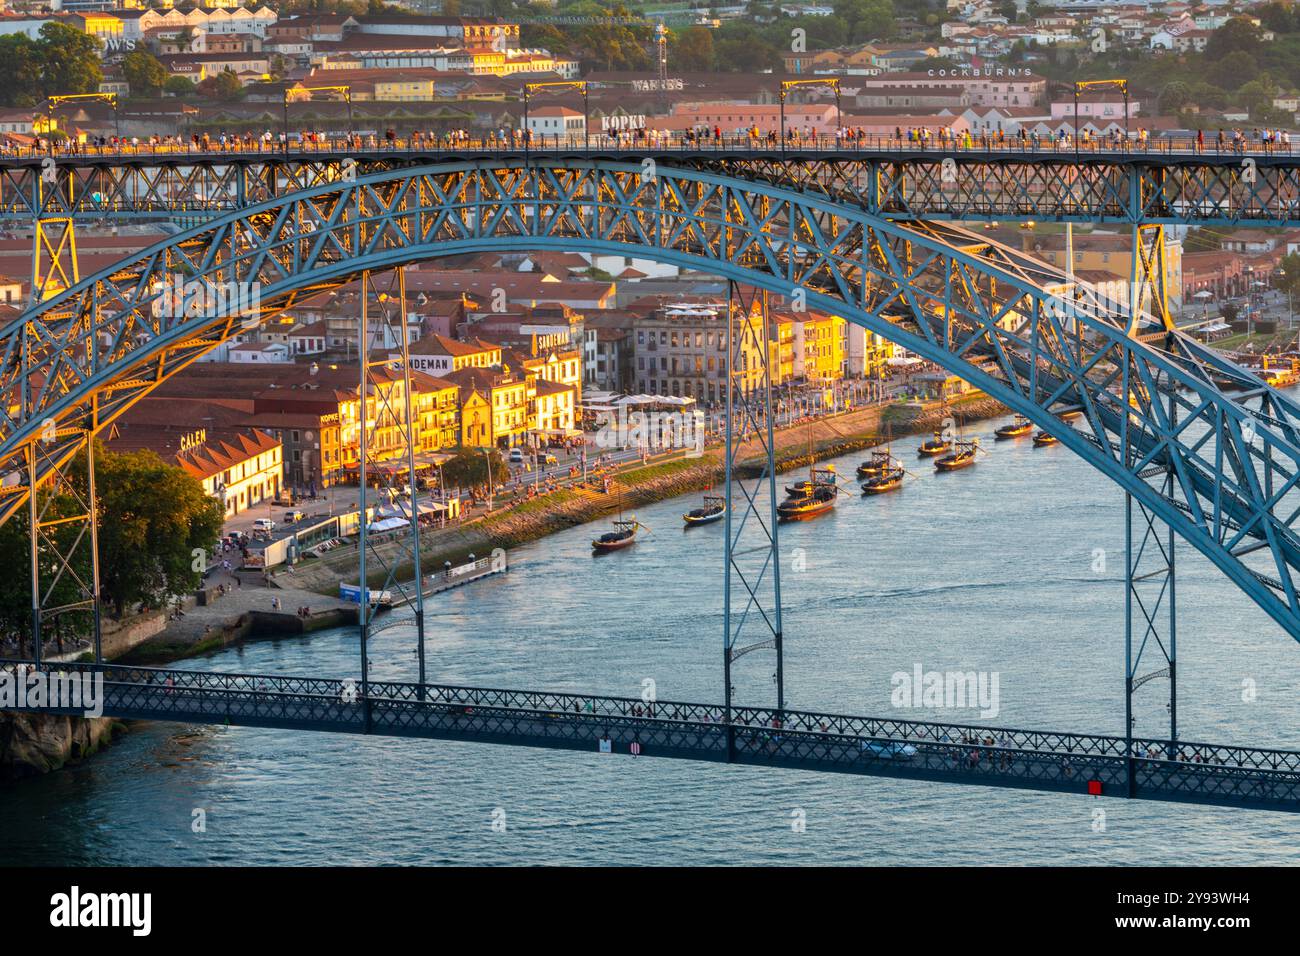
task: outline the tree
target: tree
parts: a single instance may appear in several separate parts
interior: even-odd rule
[[[1212,33],[1206,45],[1205,52],[1208,59],[1217,60],[1235,52],[1254,54],[1258,52],[1262,44],[1259,28],[1251,21],[1243,17],[1234,17]]]
[[[1264,27],[1276,33],[1285,33],[1294,32],[1297,28],[1297,23],[1294,12],[1290,5],[1277,2],[1271,2],[1258,10],[1258,14]]]
[[[507,474],[508,470],[502,457],[496,449],[477,449],[467,448],[460,451],[455,457],[444,463],[441,470],[443,480],[448,487],[457,487],[468,488],[487,484],[489,461],[491,462],[491,474],[494,482],[502,480]]]
[[[712,31],[705,27],[693,26],[680,31],[669,50],[670,62],[675,69],[684,72],[704,72],[713,70],[715,54]]]
[[[22,33],[0,37],[0,97],[7,106],[29,106],[34,104],[42,81],[43,53],[38,44]]]
[[[893,4],[892,0],[836,0],[833,4],[835,15],[845,20],[849,26],[849,42],[861,42],[888,38],[893,32],[895,23]]]
[[[1193,101],[1191,90],[1186,83],[1179,81],[1173,81],[1167,85],[1158,97],[1158,109],[1161,114],[1177,113]]]
[[[169,75],[166,69],[158,59],[146,51],[137,50],[126,54],[121,64],[124,77],[129,84],[132,95],[156,95],[168,81]]]
[[[42,95],[95,92],[104,76],[100,67],[100,42],[95,38],[58,22],[47,22],[40,28],[38,41],[43,53]]]
[[[1300,254],[1292,253],[1283,257],[1279,263],[1280,269],[1274,273],[1277,286],[1280,290],[1290,295],[1300,294]]]
[[[1254,56],[1244,51],[1233,51],[1208,67],[1207,76],[1210,82],[1226,90],[1235,90],[1246,83],[1257,78],[1260,72],[1258,62]]]
[[[221,505],[205,493],[200,482],[177,466],[167,464],[150,451],[114,455],[97,447],[95,465],[101,517],[99,528],[101,594],[105,605],[117,618],[136,603],[158,607],[170,597],[193,590],[201,580],[194,552],[206,553],[219,538],[223,518]],[[38,553],[43,587],[55,588],[44,600],[47,607],[69,606],[88,598],[81,585],[91,582],[88,538],[81,537],[83,525],[75,520],[61,525],[56,520],[81,514],[81,500],[66,492],[42,488],[38,493],[46,527]],[[30,550],[26,509],[20,509],[0,529],[0,566],[11,572],[0,576],[0,633],[25,639],[31,628],[30,582],[26,573],[12,573],[28,566]],[[88,633],[90,616],[79,612],[54,616],[48,627],[57,637],[70,627]],[[86,458],[84,452],[68,469],[68,485],[84,496],[86,485]],[[69,569],[64,569],[58,555],[69,557]]]
[[[221,504],[206,494],[200,482],[180,468],[166,463],[152,451],[141,451],[124,454],[97,453],[96,478],[102,513],[113,519],[101,521],[99,530],[101,582],[104,601],[118,618],[132,605],[158,606],[170,596],[197,588],[201,575],[195,568],[195,553],[201,548],[205,554],[220,537],[223,518]]]
[[[164,91],[170,95],[179,96],[186,96],[193,95],[196,91],[196,87],[192,80],[183,76],[176,75],[168,77],[164,85]]]
[[[228,102],[238,99],[243,93],[243,88],[237,76],[227,69],[211,77],[207,77],[198,84],[199,93]]]
[[[1242,107],[1248,110],[1252,116],[1259,118],[1264,114],[1272,109],[1272,102],[1278,91],[1277,87],[1265,76],[1243,84],[1237,92],[1237,98]]]

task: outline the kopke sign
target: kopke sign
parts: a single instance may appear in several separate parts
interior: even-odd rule
[[[601,118],[601,128],[603,132],[615,132],[627,130],[640,130],[646,128],[646,118],[644,114],[636,115],[606,116]]]

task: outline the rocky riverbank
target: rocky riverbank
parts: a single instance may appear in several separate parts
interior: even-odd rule
[[[89,756],[110,742],[125,726],[122,722],[109,718],[85,718],[51,714],[4,712],[0,714],[0,783],[38,776]]]

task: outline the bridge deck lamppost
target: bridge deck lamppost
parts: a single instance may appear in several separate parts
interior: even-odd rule
[[[114,125],[115,135],[120,142],[121,136],[119,103],[117,94],[112,92],[98,92],[81,94],[67,94],[47,96],[47,137],[54,128],[54,111],[56,107],[69,102],[92,101],[104,101],[110,104],[114,113]]]
[[[799,86],[829,86],[834,90],[837,120],[837,129],[842,129],[841,91],[839,78],[833,77],[821,77],[813,79],[782,80],[780,85],[779,96],[780,133],[781,147],[783,154],[786,148],[785,104],[788,93],[791,88]]]
[[[529,107],[531,95],[535,91],[543,89],[578,89],[581,93],[583,98],[584,130],[584,149],[589,148],[590,117],[589,110],[589,97],[587,81],[578,80],[525,83],[522,90],[523,112],[523,132],[525,155],[529,148]]]
[[[341,93],[345,100],[347,111],[347,125],[348,139],[350,145],[354,129],[351,92],[351,85],[313,86],[307,87],[297,86],[293,87],[286,85],[282,94],[284,136],[285,140],[285,150],[288,151],[289,139],[289,104],[294,95],[306,93],[309,98],[315,93]]]
[[[1076,157],[1079,152],[1079,101],[1080,93],[1089,89],[1098,89],[1117,88],[1123,93],[1124,107],[1125,144],[1128,147],[1131,135],[1129,117],[1130,111],[1127,79],[1107,79],[1103,80],[1077,81],[1074,83],[1073,96],[1074,124],[1073,134],[1075,145]]]

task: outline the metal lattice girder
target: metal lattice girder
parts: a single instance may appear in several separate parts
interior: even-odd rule
[[[728,709],[733,700],[732,664],[742,656],[761,649],[772,649],[776,656],[775,679],[778,711],[784,707],[784,656],[781,603],[775,458],[771,387],[772,341],[767,291],[728,282],[725,484],[724,649],[724,693]],[[757,462],[758,474],[746,476],[745,465]]]
[[[656,164],[819,193],[898,220],[1066,220],[1092,222],[1288,226],[1300,224],[1300,156],[1276,153],[1077,151],[1050,145],[992,150],[880,149],[822,151],[790,147],[783,153],[728,145],[727,149],[534,150],[531,157],[543,163],[565,164],[592,161],[643,163],[649,157]],[[523,153],[500,151],[335,148],[301,152],[129,153],[125,155],[0,157],[0,218],[31,222],[38,218],[66,216],[97,220],[219,215],[356,175],[422,167],[435,162],[475,161],[508,167],[524,163]],[[42,189],[42,177],[54,175],[57,188]]]
[[[1300,406],[1205,347],[1145,316],[1130,337],[1128,315],[1081,286],[1063,302],[1064,275],[1024,254],[949,225],[893,223],[850,205],[765,184],[669,167],[536,159],[529,167],[468,162],[378,174],[303,191],[283,200],[252,206],[164,240],[30,309],[0,332],[0,470],[13,470],[45,420],[78,421],[95,400],[104,425],[157,383],[235,333],[235,315],[157,314],[168,278],[179,274],[216,286],[257,283],[260,316],[275,314],[301,297],[343,285],[368,271],[465,252],[556,249],[643,255],[780,294],[804,296],[807,306],[842,316],[949,369],[1041,425],[1063,408],[1082,409],[1081,428],[1058,428],[1060,440],[1195,546],[1292,635],[1300,639],[1300,607],[1295,578],[1300,559],[1295,523],[1300,517]],[[0,498],[0,520],[22,504],[20,493]]]

